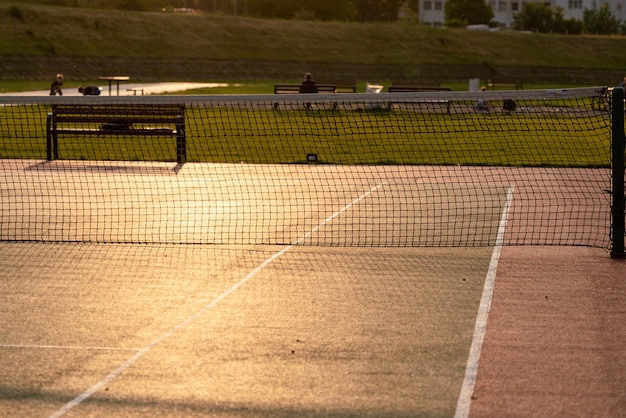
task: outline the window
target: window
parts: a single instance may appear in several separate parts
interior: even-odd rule
[[[512,2],[511,5],[511,10],[514,11],[514,12],[519,10],[519,3],[515,2]]]
[[[431,1],[425,1],[424,4],[424,10],[432,10],[432,5]]]
[[[504,1],[499,1],[498,6],[498,11],[506,11],[507,9],[507,3]]]
[[[443,9],[442,2],[440,1],[436,1],[435,4],[435,10],[441,10]]]
[[[582,9],[582,0],[569,0],[568,3],[568,8],[571,9]]]

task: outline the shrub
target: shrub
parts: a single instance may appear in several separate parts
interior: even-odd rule
[[[24,20],[23,12],[22,11],[18,6],[14,5],[12,5],[9,9],[9,15],[23,22]]]

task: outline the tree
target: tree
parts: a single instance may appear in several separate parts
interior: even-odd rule
[[[543,3],[526,3],[522,11],[514,15],[513,20],[513,29],[544,33],[582,34],[582,21],[573,18],[564,19],[564,12],[563,8],[559,7],[552,8],[552,7]]]
[[[566,34],[582,34],[582,22],[574,18],[565,19],[564,14],[564,9],[558,6],[552,9],[552,14],[550,26],[549,30],[550,32]]]
[[[350,1],[324,0],[315,0],[317,1],[299,2],[301,9],[312,12],[312,13],[316,19],[328,21],[330,20],[343,21],[354,20],[354,8]]]
[[[356,20],[366,22],[380,22],[397,21],[400,9],[404,5],[404,0],[352,0],[356,14]]]
[[[598,34],[611,34],[620,32],[621,21],[614,16],[610,9],[608,4],[603,4],[599,9],[593,10],[585,9],[583,12],[583,29],[585,33]]]
[[[419,11],[419,0],[407,0],[404,5],[404,7],[417,14]]]
[[[445,2],[444,11],[444,18],[447,26],[463,26],[481,24],[489,24],[494,16],[492,9],[486,2],[485,0],[449,0]]]
[[[583,22],[580,20],[573,18],[569,18],[571,19],[566,19],[564,22],[564,30],[562,33],[574,35],[579,35],[583,33]]]
[[[305,2],[298,0],[246,0],[248,7],[248,12],[250,16],[270,18],[278,18],[287,19],[307,17],[322,20],[377,22],[397,21],[400,9],[404,6],[406,0],[320,0]],[[414,4],[416,0],[411,0]]]
[[[252,16],[267,18],[273,18],[290,19],[299,8],[297,7],[299,2],[292,0],[249,0],[249,11]]]
[[[120,4],[120,8],[124,10],[140,11],[144,11],[146,10],[143,1],[139,0],[125,0]]]

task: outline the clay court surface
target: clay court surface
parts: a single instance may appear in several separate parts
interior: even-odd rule
[[[609,258],[607,249],[567,246],[503,246],[501,252],[492,246],[427,248],[421,247],[336,247],[303,245],[317,230],[315,222],[295,234],[303,239],[294,245],[116,244],[0,241],[0,410],[4,416],[339,416],[457,416],[496,417],[539,416],[621,416],[626,408],[626,282],[626,262]],[[491,306],[478,358],[471,358],[481,303],[487,293]],[[471,361],[480,361],[471,397],[464,396]],[[494,264],[493,291],[486,288]],[[92,182],[93,172],[82,177]]]

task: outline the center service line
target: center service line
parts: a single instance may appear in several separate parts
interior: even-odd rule
[[[170,337],[178,331],[194,321],[208,310],[214,307],[245,284],[247,282],[263,270],[267,266],[316,232],[322,227],[332,221],[343,213],[387,183],[383,182],[373,187],[348,204],[319,223],[315,228],[281,250],[271,256],[250,272],[242,279],[226,291],[185,320],[181,322],[140,350],[101,380],[69,402],[50,416],[50,418],[57,418],[62,416],[86,400],[103,387],[115,379],[142,357],[148,353],[156,346]]]
[[[486,278],[481,299],[475,324],[474,332],[466,368],[464,379],[457,403],[455,414],[455,418],[467,418],[469,415],[471,400],[474,389],[482,345],[486,329],[488,315],[490,310],[496,275],[497,268],[503,243],[506,226],[508,219],[508,215],[513,197],[514,186],[510,185],[508,190],[505,205],[501,217],[495,243]]]

